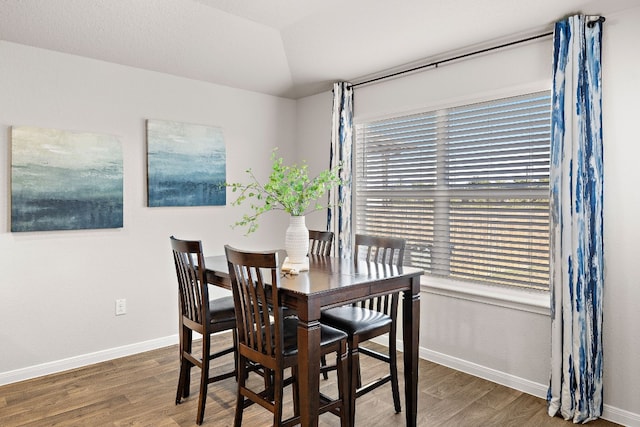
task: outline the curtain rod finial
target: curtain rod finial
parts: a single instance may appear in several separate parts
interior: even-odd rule
[[[589,18],[594,18],[589,22],[587,24],[588,27],[592,27],[598,22],[603,23],[607,20],[606,19],[604,16],[594,16]]]

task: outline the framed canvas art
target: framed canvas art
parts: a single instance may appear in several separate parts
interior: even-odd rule
[[[123,157],[121,143],[115,136],[32,127],[13,127],[11,131],[11,228],[11,232],[115,228],[123,227]]]
[[[226,204],[226,151],[222,130],[216,127],[161,120],[147,120],[148,182],[148,207],[171,206],[209,206]]]

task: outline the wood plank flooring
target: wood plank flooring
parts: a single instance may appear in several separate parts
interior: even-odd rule
[[[195,426],[199,370],[193,369],[191,396],[180,405],[174,404],[178,375],[178,352],[177,345],[73,370],[0,387],[0,426],[147,426],[151,427],[180,426]],[[549,426],[570,427],[573,423],[546,416],[546,404],[543,400],[485,380],[420,359],[418,421],[419,426],[509,426],[528,427]],[[404,426],[404,413],[394,414],[390,386],[385,386],[357,400],[356,426],[379,427]],[[235,401],[235,380],[229,379],[209,386],[204,426],[226,427],[232,426]],[[243,426],[271,426],[271,414],[256,404],[245,410]],[[362,356],[364,381],[367,375],[383,372],[387,365]],[[340,425],[337,417],[324,413],[319,422],[323,427]],[[335,386],[335,372],[328,381],[320,380],[324,391],[330,394]],[[215,342],[228,343],[230,333],[215,337]],[[598,420],[589,426],[617,426],[604,420]],[[289,387],[285,392],[287,399],[285,406],[291,408],[291,393]],[[230,355],[224,366],[215,368],[225,370],[231,368],[232,360]]]

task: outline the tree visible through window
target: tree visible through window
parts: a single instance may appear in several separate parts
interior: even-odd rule
[[[407,239],[405,264],[423,268],[427,274],[486,283],[541,289],[548,289],[549,271],[549,197],[550,91],[525,95],[371,122],[356,125],[355,190],[356,232],[361,233],[403,237]]]

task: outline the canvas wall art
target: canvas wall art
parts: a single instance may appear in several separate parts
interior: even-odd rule
[[[30,127],[13,127],[11,131],[12,144],[11,149],[11,232],[34,231],[118,228],[123,227],[123,157],[121,143],[115,136]]]
[[[216,127],[161,120],[147,120],[148,167],[148,207],[169,206],[206,206],[226,204],[226,150],[222,130]]]

